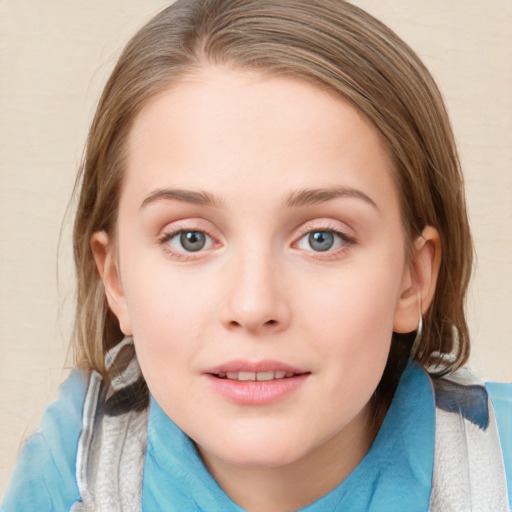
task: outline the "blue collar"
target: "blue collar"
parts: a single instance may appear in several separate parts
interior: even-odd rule
[[[409,363],[401,379],[392,403],[380,430],[369,451],[357,467],[340,485],[323,497],[302,510],[306,512],[344,511],[359,512],[379,512],[386,510],[397,512],[424,512],[428,510],[434,457],[435,407],[430,379],[424,369],[415,363]],[[144,472],[143,495],[143,511],[178,511],[239,512],[243,510],[228,497],[215,481],[202,462],[192,442],[167,416],[152,397],[148,433],[148,444]]]

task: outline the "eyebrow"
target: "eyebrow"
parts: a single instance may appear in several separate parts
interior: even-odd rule
[[[296,207],[320,204],[334,199],[347,197],[360,199],[374,207],[378,211],[380,211],[377,205],[370,197],[360,190],[348,187],[335,187],[331,188],[305,189],[296,191],[289,195],[285,203],[287,207]],[[181,189],[166,189],[159,189],[149,194],[145,198],[142,202],[140,208],[144,208],[153,203],[164,200],[178,201],[196,205],[212,207],[220,207],[221,201],[212,194],[205,191],[196,191]]]
[[[147,195],[142,202],[140,207],[141,209],[153,203],[164,200],[173,200],[203,206],[218,207],[220,203],[218,199],[214,195],[204,191],[195,191],[179,189],[159,189]]]
[[[286,203],[288,207],[295,207],[319,204],[338,198],[342,198],[346,197],[359,199],[371,205],[378,211],[380,211],[377,205],[370,197],[360,190],[348,187],[335,187],[331,188],[305,189],[294,192],[287,199]]]

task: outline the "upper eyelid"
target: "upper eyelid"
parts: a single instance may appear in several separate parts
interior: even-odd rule
[[[352,236],[353,230],[351,227],[344,222],[328,218],[321,218],[304,222],[298,229],[299,234],[305,234],[309,233],[313,231],[330,231],[339,233],[348,236]]]
[[[309,227],[304,226],[299,229],[299,234],[302,235],[317,231],[322,231],[340,233],[345,233],[345,230],[341,229],[341,228],[333,226],[307,226]]]
[[[203,219],[199,218],[186,218],[172,221],[165,224],[159,231],[161,233],[177,233],[183,231],[195,231],[204,233],[208,235],[213,238],[216,238],[215,234],[211,234],[219,231],[218,229],[212,228],[212,223]]]

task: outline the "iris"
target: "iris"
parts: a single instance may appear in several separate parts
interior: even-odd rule
[[[205,234],[197,231],[183,231],[180,235],[180,242],[182,246],[186,251],[191,252],[195,252],[199,251],[204,248],[206,242],[206,238]]]
[[[331,249],[334,243],[334,237],[333,233],[326,231],[315,231],[310,233],[308,239],[309,244],[314,251],[323,252]]]

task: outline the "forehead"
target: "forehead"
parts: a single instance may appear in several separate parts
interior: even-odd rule
[[[208,67],[177,82],[151,99],[136,118],[128,140],[128,152],[125,187],[140,191],[153,187],[193,188],[204,189],[220,197],[246,192],[263,193],[268,197],[275,193],[292,193],[296,189],[329,187],[333,186],[366,187],[375,194],[379,189],[394,201],[397,194],[392,180],[390,159],[374,126],[345,100],[306,82],[282,77],[269,77],[256,72],[233,70],[221,67]]]

